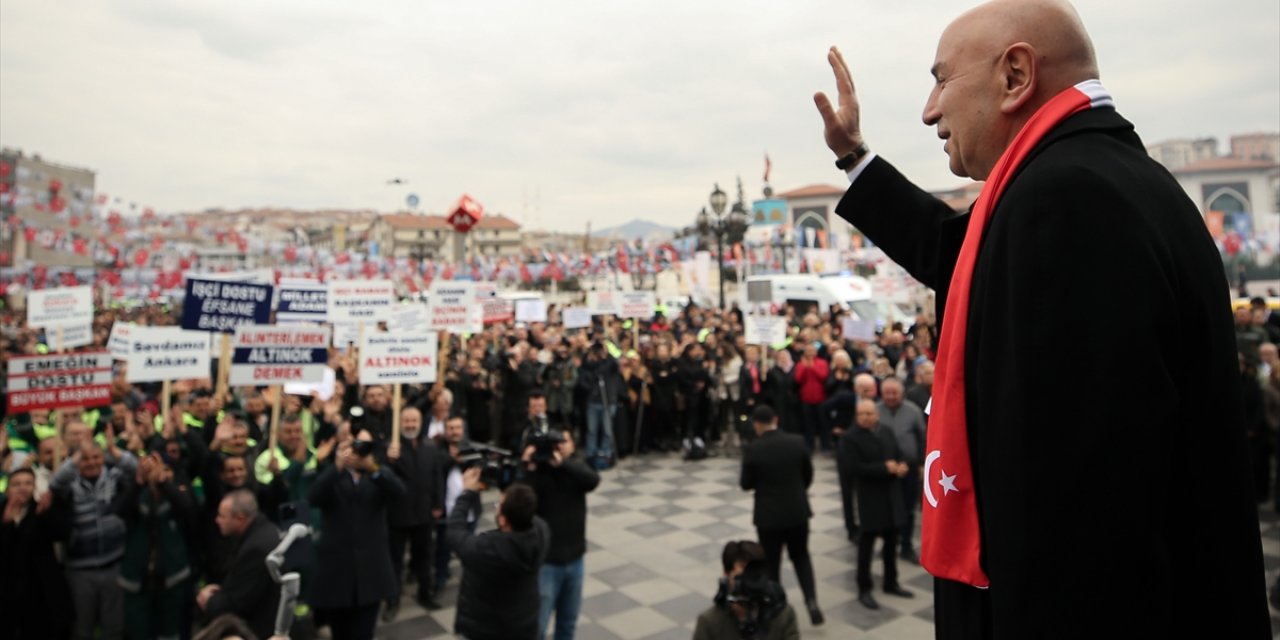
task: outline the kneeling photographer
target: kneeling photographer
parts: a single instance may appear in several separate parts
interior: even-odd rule
[[[598,486],[601,477],[576,451],[571,430],[551,428],[544,418],[526,433],[521,456],[524,467],[522,480],[532,487],[537,497],[537,514],[548,523],[550,531],[550,546],[539,576],[540,603],[537,638],[544,638],[553,610],[556,620],[554,637],[558,640],[571,640],[575,634],[576,624],[581,606],[586,546],[587,494]]]
[[[712,606],[698,617],[693,640],[748,640],[753,639],[788,640],[801,638],[797,618],[793,609],[786,601],[785,593],[780,585],[768,578],[768,570],[763,547],[756,542],[743,540],[727,542],[722,554],[723,575]]]
[[[484,485],[481,480],[482,466],[469,467],[463,474],[463,490],[448,520],[446,538],[451,549],[455,551],[463,568],[455,622],[455,634],[470,640],[527,640],[535,637],[538,618],[538,575],[547,551],[550,534],[546,523],[536,516],[537,498],[530,486],[520,483],[512,484],[503,493],[498,502],[495,516],[497,529],[474,535],[469,529],[466,515],[477,502]]]

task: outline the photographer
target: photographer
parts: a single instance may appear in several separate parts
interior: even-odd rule
[[[579,369],[578,385],[585,393],[587,400],[586,417],[587,421],[586,456],[596,468],[602,470],[611,467],[615,458],[613,422],[616,415],[617,401],[621,380],[618,362],[606,349],[605,345],[598,340],[592,343]]]
[[[759,544],[749,541],[731,541],[725,545],[722,555],[723,576],[713,606],[698,616],[693,640],[745,640],[749,639],[792,640],[800,638],[797,617],[791,606],[786,603],[785,593],[778,583],[768,580],[764,550]]]
[[[540,605],[537,638],[543,639],[553,610],[556,618],[555,639],[569,640],[573,638],[581,604],[584,573],[585,538],[587,507],[586,495],[599,485],[600,475],[577,455],[571,432],[563,430],[556,439],[548,433],[540,433],[527,440],[521,457],[527,471],[523,480],[532,487],[537,497],[537,514],[547,522],[551,536],[545,562],[540,571],[539,580]]]
[[[397,593],[388,545],[387,504],[405,494],[404,484],[391,471],[384,471],[374,456],[373,436],[366,431],[360,431],[355,440],[342,443],[339,447],[334,466],[325,470],[310,489],[309,503],[322,511],[324,536],[318,542],[316,576],[311,603],[330,625],[334,640],[367,640],[373,637],[379,604]]]
[[[538,507],[536,494],[528,485],[516,483],[508,487],[499,500],[496,511],[497,529],[473,536],[465,516],[477,503],[483,486],[480,480],[481,468],[475,465],[462,474],[464,488],[448,521],[447,538],[450,547],[456,551],[463,568],[454,632],[471,640],[527,640],[536,637],[539,605],[538,581],[539,571],[547,552],[550,534],[547,524],[535,515]]]

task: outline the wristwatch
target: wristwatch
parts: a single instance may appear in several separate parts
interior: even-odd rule
[[[836,167],[846,172],[853,168],[857,163],[869,153],[869,148],[865,142],[863,142],[851,152],[846,154],[835,161]]]

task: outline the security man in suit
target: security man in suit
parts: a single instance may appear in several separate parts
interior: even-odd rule
[[[801,436],[779,431],[777,415],[768,405],[759,405],[752,412],[752,423],[758,438],[744,450],[740,482],[742,490],[755,491],[753,518],[761,545],[764,549],[771,581],[780,582],[779,578],[782,546],[786,546],[803,592],[812,623],[820,626],[824,619],[817,602],[814,574],[807,546],[809,533],[808,519],[813,515],[806,495],[814,474],[810,452]]]

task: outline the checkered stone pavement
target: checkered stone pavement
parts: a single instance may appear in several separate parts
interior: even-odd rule
[[[689,463],[672,454],[656,454],[626,459],[617,468],[603,473],[601,485],[589,498],[587,572],[577,638],[587,639],[690,639],[698,614],[709,606],[722,572],[718,558],[725,542],[732,539],[756,539],[751,521],[752,495],[738,489],[738,457],[716,457]],[[816,629],[809,622],[795,574],[784,552],[782,579],[789,601],[796,610],[804,638],[848,638],[926,640],[933,639],[931,579],[920,567],[899,560],[900,581],[917,596],[908,600],[878,593],[880,565],[878,553],[873,566],[881,610],[869,611],[856,602],[855,547],[845,539],[840,510],[840,498],[833,459],[820,455],[815,459],[816,475],[809,497],[814,512],[809,543],[817,580],[818,599],[827,621]],[[447,636],[453,629],[459,570],[455,559],[449,584],[437,599],[444,608],[429,613],[413,603],[414,586],[407,588],[399,616],[394,622],[379,626],[378,637],[391,640]],[[484,525],[492,526],[493,492],[485,495]],[[1280,547],[1280,521],[1269,539],[1271,552]],[[1280,558],[1271,557],[1267,567],[1280,569]]]

